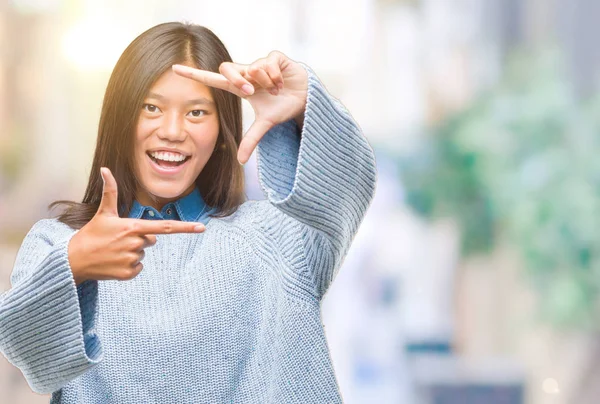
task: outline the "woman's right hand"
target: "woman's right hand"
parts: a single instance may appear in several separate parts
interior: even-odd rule
[[[140,219],[120,218],[117,209],[117,184],[109,169],[102,167],[101,174],[104,182],[102,199],[96,215],[71,238],[68,248],[68,258],[75,281],[77,285],[87,280],[130,280],[139,274],[143,267],[141,262],[144,256],[144,249],[156,243],[156,234],[199,233],[204,231],[205,227],[202,223],[184,222],[169,220],[153,221]]]

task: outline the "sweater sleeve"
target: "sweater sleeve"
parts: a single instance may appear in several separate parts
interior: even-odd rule
[[[69,264],[67,250],[69,241],[75,233],[68,234],[64,237],[57,237],[58,230],[52,220],[46,219],[36,223],[25,238],[17,255],[11,278],[11,288],[0,296],[0,350],[10,362],[21,370],[32,390],[37,393],[46,394],[54,392],[101,361],[102,353],[100,342],[95,332],[95,323],[97,315],[97,281],[88,281],[76,286]]]
[[[302,132],[292,119],[271,129],[260,141],[257,152],[257,160],[260,184],[269,201],[282,212],[300,222],[300,233],[289,233],[287,242],[301,244],[317,298],[321,298],[327,290],[344,258],[373,198],[377,177],[374,153],[362,131],[343,105],[329,94],[314,72],[308,66],[301,64],[308,72],[308,92]]]

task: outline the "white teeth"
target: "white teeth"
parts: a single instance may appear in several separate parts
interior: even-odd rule
[[[178,153],[166,152],[153,152],[149,154],[156,159],[166,161],[179,162],[185,160],[186,157],[183,155]]]

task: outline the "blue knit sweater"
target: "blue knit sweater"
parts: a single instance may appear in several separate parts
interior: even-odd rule
[[[52,394],[52,403],[337,403],[342,401],[329,352],[321,317],[321,301],[341,265],[375,192],[376,174],[374,154],[365,137],[346,109],[328,93],[313,72],[305,66],[309,74],[308,96],[303,129],[300,137],[294,119],[275,127],[264,136],[257,149],[259,179],[267,200],[246,202],[228,218],[203,218],[207,231],[199,234],[157,235],[157,245],[146,249],[143,272],[130,281],[87,281],[76,287],[68,262],[67,245],[75,230],[51,218],[37,222],[21,244],[11,278],[11,289],[0,296],[0,351],[23,373],[33,391]]]

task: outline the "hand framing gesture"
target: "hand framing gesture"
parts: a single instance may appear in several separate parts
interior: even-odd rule
[[[302,122],[307,98],[308,78],[306,70],[299,64],[278,51],[273,51],[265,58],[260,59],[249,65],[226,62],[222,63],[219,68],[220,74],[179,65],[173,65],[173,71],[180,75],[197,81],[208,86],[228,91],[240,97],[248,100],[255,113],[255,120],[242,140],[238,152],[238,161],[243,164],[247,162],[260,140],[268,130],[278,124],[293,118],[298,122]]]
[[[111,279],[120,280],[129,280],[138,275],[143,266],[141,262],[144,256],[144,249],[157,243],[155,234],[193,233],[203,232],[206,228],[202,223],[186,222],[171,220],[152,221],[140,219],[120,218],[117,209],[117,183],[108,168],[102,168],[101,173],[104,183],[102,200],[95,216],[71,238],[68,248],[68,257],[75,281],[77,285],[88,279],[103,280]]]

